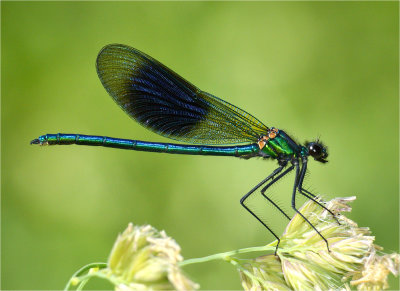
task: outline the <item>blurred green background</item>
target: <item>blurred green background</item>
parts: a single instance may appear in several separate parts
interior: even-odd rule
[[[60,289],[78,268],[90,262],[105,261],[116,237],[131,222],[139,225],[147,223],[164,230],[180,244],[184,258],[192,258],[240,248],[266,244],[274,238],[238,204],[241,197],[276,167],[276,162],[218,157],[180,156],[74,146],[47,147],[29,146],[30,140],[42,134],[59,132],[89,134],[154,141],[168,141],[136,124],[115,105],[98,80],[94,64],[98,52],[106,44],[121,43],[136,47],[159,60],[202,89],[222,98],[252,113],[267,125],[283,129],[302,142],[319,137],[329,146],[329,163],[324,165],[310,161],[307,186],[328,198],[357,195],[350,217],[363,226],[369,226],[376,237],[376,242],[388,252],[399,250],[398,117],[398,2],[219,2],[148,2],[1,2],[2,65],[1,214],[2,289]],[[240,289],[239,278],[233,267],[223,262],[211,262],[184,269],[205,289]],[[285,199],[291,194],[274,188],[274,198]],[[103,284],[94,282],[88,288],[103,288]],[[288,178],[281,185],[291,187],[292,179]],[[392,289],[398,289],[398,284],[392,279]]]

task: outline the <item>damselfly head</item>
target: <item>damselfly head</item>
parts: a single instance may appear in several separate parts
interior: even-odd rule
[[[314,158],[315,160],[320,162],[325,163],[327,162],[326,158],[328,157],[328,154],[326,146],[322,145],[324,144],[318,140],[317,141],[311,142],[306,142],[306,146],[308,151],[308,154]]]

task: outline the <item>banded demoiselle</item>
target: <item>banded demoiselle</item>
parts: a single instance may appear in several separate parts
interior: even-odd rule
[[[295,170],[295,179],[292,194],[292,207],[318,234],[325,242],[329,251],[328,242],[322,235],[296,207],[296,194],[298,193],[314,201],[333,215],[324,205],[317,200],[315,195],[303,188],[303,181],[307,170],[308,156],[319,162],[326,163],[328,155],[326,147],[318,140],[301,145],[293,140],[285,131],[272,127],[268,127],[247,112],[198,88],[156,60],[142,52],[129,46],[118,44],[112,44],[104,47],[98,55],[96,62],[97,73],[104,87],[117,104],[131,117],[143,126],[160,135],[189,144],[162,143],[78,134],[47,134],[31,141],[31,144],[50,145],[67,145],[71,144],[108,147],[131,150],[178,154],[222,156],[230,156],[246,159],[257,157],[276,160],[279,167],[241,198],[240,204],[271,232],[277,240],[277,250],[280,240],[268,224],[255,214],[245,202],[259,188],[263,197],[290,220],[288,214],[265,194],[268,188],[290,172]]]

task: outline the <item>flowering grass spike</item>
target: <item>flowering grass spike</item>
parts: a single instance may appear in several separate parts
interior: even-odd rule
[[[81,271],[89,270],[88,274],[81,276],[75,275],[70,281],[66,289],[68,289],[70,285],[85,284],[88,279],[92,277],[99,277],[107,280],[115,286],[115,290],[122,291],[145,290],[194,290],[198,288],[198,285],[187,278],[183,273],[178,264],[183,259],[180,253],[180,247],[172,238],[168,237],[164,231],[159,232],[150,225],[140,226],[136,226],[129,224],[127,229],[123,233],[119,235],[110,254],[107,264],[100,265],[103,268],[91,267],[93,264]]]
[[[261,247],[253,247],[216,254],[201,258],[184,260],[180,254],[180,247],[172,238],[150,226],[130,226],[117,238],[107,263],[95,263],[85,266],[72,277],[65,290],[77,285],[80,291],[90,278],[99,277],[110,281],[118,291],[144,290],[196,290],[200,286],[188,279],[181,270],[183,266],[196,263],[202,263],[214,260],[223,260],[232,264],[239,272],[242,285],[245,290],[349,290],[354,287],[360,290],[380,290],[389,288],[387,276],[391,273],[396,276],[399,274],[400,254],[382,254],[382,248],[374,244],[375,238],[367,227],[360,227],[353,221],[345,217],[342,213],[351,211],[350,202],[354,201],[355,197],[334,199],[324,204],[330,213],[311,200],[306,202],[300,210],[328,241],[330,250],[326,249],[326,244],[310,225],[304,222],[302,217],[296,214],[288,224],[281,238],[279,248],[274,256],[277,241]],[[256,258],[243,258],[243,254],[263,252],[270,253]],[[339,225],[331,213],[335,214],[341,225]]]
[[[310,226],[302,221],[302,217],[295,215],[287,226],[280,243],[277,256],[269,255],[246,261],[239,270],[244,290],[283,290],[287,289],[294,290],[350,290],[350,286],[354,286],[361,290],[379,290],[388,288],[387,277],[390,273],[398,276],[400,258],[399,254],[385,255],[381,256],[376,253],[381,247],[374,245],[374,237],[370,235],[369,228],[359,226],[353,221],[344,216],[339,212],[350,212],[351,208],[348,203],[354,201],[355,197],[333,199],[326,203],[326,207],[336,215],[341,225],[325,210],[312,201],[306,202],[300,210],[329,242],[330,251],[328,251],[325,244]]]

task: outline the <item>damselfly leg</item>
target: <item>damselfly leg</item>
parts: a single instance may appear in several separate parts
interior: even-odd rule
[[[307,160],[304,159],[302,162],[302,167],[300,172],[300,176],[297,188],[300,194],[313,201],[321,207],[330,213],[339,225],[340,225],[340,223],[336,216],[332,211],[327,208],[320,202],[316,200],[317,198],[317,196],[308,191],[303,188],[303,183],[305,175],[307,168]]]

